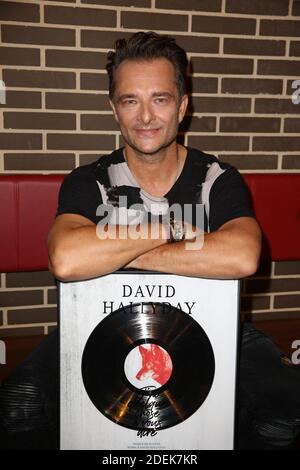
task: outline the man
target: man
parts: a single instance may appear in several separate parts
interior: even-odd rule
[[[249,207],[246,191],[242,180],[237,171],[228,165],[219,163],[215,157],[183,147],[176,142],[179,124],[183,120],[188,104],[185,73],[187,65],[186,53],[171,39],[150,33],[137,33],[128,41],[118,41],[116,52],[110,54],[107,68],[110,81],[110,103],[125,142],[124,148],[92,164],[75,170],[64,182],[60,194],[58,215],[50,231],[48,239],[49,257],[49,268],[56,277],[64,281],[85,279],[109,273],[123,267],[170,272],[178,274],[217,278],[238,278],[254,274],[259,262],[261,236],[259,227]],[[120,228],[108,223],[107,238],[99,240],[95,225],[101,218],[96,216],[98,206],[102,204],[118,206],[121,195],[126,196],[128,209],[133,204],[141,203],[147,209],[159,205],[205,203],[206,231],[202,250],[186,250],[186,239],[193,239],[196,235],[196,227],[191,226],[191,221],[184,221],[185,240],[169,244],[162,222],[158,227],[159,237],[150,237],[151,226],[147,227],[149,236],[132,239],[129,235],[121,238],[113,236]]]
[[[109,53],[107,68],[110,84],[110,101],[115,118],[120,126],[125,146],[91,164],[77,168],[65,178],[60,191],[58,212],[48,235],[49,269],[59,279],[65,281],[87,279],[106,274],[122,268],[132,268],[211,278],[241,278],[255,273],[259,261],[261,236],[259,227],[249,206],[248,195],[241,176],[234,168],[205,153],[179,145],[176,141],[179,123],[183,120],[188,104],[186,80],[187,59],[184,51],[169,37],[140,32],[128,39],[116,41],[116,52]],[[294,417],[296,412],[300,418],[300,407],[297,387],[300,383],[299,371],[281,366],[281,353],[268,338],[248,326],[243,332],[240,383],[240,424],[239,428],[240,448],[276,448],[290,443],[300,423]],[[36,390],[39,397],[48,394],[45,413],[38,429],[47,429],[54,442],[57,434],[58,410],[58,387],[50,396],[48,384],[56,383],[52,379],[57,362],[50,350],[57,352],[57,339],[50,340],[39,353],[35,374],[39,376],[43,361],[52,367],[47,380],[38,380],[39,390],[30,386],[28,391]],[[22,429],[29,428],[38,440],[33,420],[29,413]],[[14,419],[19,418],[16,405],[17,399],[14,394]],[[3,393],[4,398],[12,392],[9,383]],[[197,209],[204,206],[204,215],[199,219]],[[264,383],[268,376],[271,384],[265,390]],[[31,437],[26,432],[21,445]],[[274,394],[272,381],[275,376],[276,385]],[[47,447],[42,439],[39,447]],[[33,362],[32,358],[29,362],[31,372]],[[285,392],[287,398],[279,402]],[[17,446],[8,442],[9,447]]]
[[[179,145],[176,140],[179,125],[182,121],[188,106],[186,77],[187,59],[185,52],[170,37],[141,32],[135,34],[127,41],[123,39],[116,41],[116,51],[108,54],[109,97],[114,116],[119,125],[125,146],[91,164],[75,169],[65,180],[60,191],[58,212],[48,236],[49,268],[56,277],[64,281],[86,279],[106,274],[122,268],[132,268],[211,278],[241,278],[253,274],[257,269],[260,255],[261,237],[260,229],[250,208],[247,191],[240,175],[234,168],[205,153]],[[300,386],[299,370],[288,368],[281,363],[281,353],[269,339],[246,324],[243,330],[239,390],[240,425],[239,448],[279,448],[290,443],[300,426],[300,407],[298,390]],[[135,224],[142,230],[132,232],[128,221],[136,204],[153,217],[138,219]],[[174,205],[183,209],[182,216],[174,220],[170,214]],[[203,220],[197,220],[197,206],[204,204]],[[187,215],[186,206],[192,207],[192,214]]]

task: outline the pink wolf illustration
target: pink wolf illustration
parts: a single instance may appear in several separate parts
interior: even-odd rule
[[[142,358],[142,366],[136,376],[137,380],[144,380],[150,377],[161,385],[164,385],[170,377],[172,372],[172,365],[171,360],[167,352],[155,344],[151,344],[150,350],[142,346],[139,346],[139,350],[141,354]]]

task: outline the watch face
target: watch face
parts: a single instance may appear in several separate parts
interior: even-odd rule
[[[180,241],[181,240],[183,235],[182,224],[179,222],[175,220],[174,223],[174,238],[176,241]]]

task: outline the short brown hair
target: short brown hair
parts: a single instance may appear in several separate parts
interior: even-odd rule
[[[128,40],[124,39],[118,39],[115,44],[115,51],[110,51],[107,56],[107,61],[106,68],[109,79],[109,98],[113,99],[115,88],[115,72],[119,65],[126,60],[150,60],[158,58],[165,58],[171,62],[174,67],[176,75],[176,80],[180,96],[182,96],[187,93],[187,68],[188,62],[186,53],[176,42],[174,38],[166,35],[161,35],[151,32],[139,32],[132,35]]]

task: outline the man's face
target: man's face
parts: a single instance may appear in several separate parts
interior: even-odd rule
[[[179,124],[183,119],[186,109],[188,100],[187,96],[180,97],[177,85],[174,67],[167,59],[161,58],[148,61],[138,61],[128,60],[123,62],[116,71],[115,80],[116,86],[113,100],[111,104],[125,142],[133,149],[140,154],[154,154],[167,147],[176,139]]]

